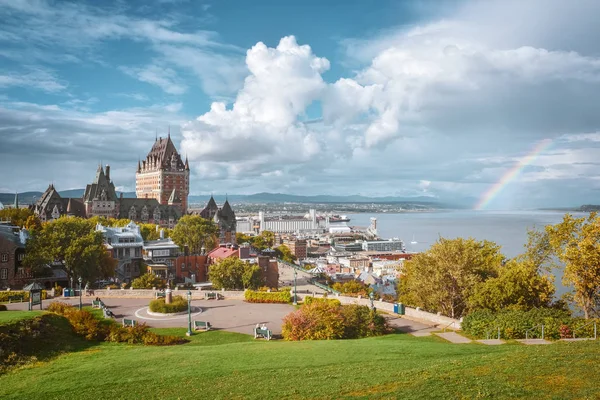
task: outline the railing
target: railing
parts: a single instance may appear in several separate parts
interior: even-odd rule
[[[288,262],[281,259],[277,258],[277,261],[287,266],[289,266],[299,271],[307,273],[307,271],[301,267],[295,264],[291,263]]]
[[[446,332],[446,330],[447,328],[455,323],[455,321],[453,321],[451,322],[442,328],[442,331],[445,332]]]
[[[526,341],[528,338],[529,332],[541,326],[541,338],[543,341],[544,337],[544,326],[543,324],[539,324],[533,327],[532,327],[525,331],[526,335]]]
[[[486,332],[486,338],[488,341],[491,337],[491,333],[495,330],[493,329],[491,330]],[[501,336],[501,332],[500,327],[497,327],[497,339],[500,340]]]
[[[591,321],[580,327],[578,328],[573,330],[573,338],[575,338],[575,332],[584,328],[592,324],[593,324],[594,328],[594,340],[598,339],[597,338],[597,325],[596,321]]]
[[[310,283],[328,292],[339,295],[342,292],[337,291],[326,285],[324,285],[320,283],[313,280],[309,280]]]

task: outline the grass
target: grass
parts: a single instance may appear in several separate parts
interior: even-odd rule
[[[38,310],[34,310],[32,311],[0,311],[0,325],[4,325],[11,324],[20,320],[26,319],[30,319],[40,315],[45,312]]]
[[[67,399],[84,397],[93,398],[196,399],[200,398],[223,399],[378,399],[401,398],[421,399],[440,398],[528,398],[551,399],[597,398],[599,394],[597,383],[600,378],[600,342],[557,343],[546,346],[525,346],[517,344],[486,346],[478,344],[452,345],[438,338],[418,338],[401,334],[359,340],[295,342],[253,340],[250,336],[220,331],[196,333],[188,344],[168,347],[148,347],[133,345],[103,343],[0,376],[0,399]],[[184,335],[186,329],[154,329],[156,333]]]

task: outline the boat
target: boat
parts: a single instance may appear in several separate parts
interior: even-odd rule
[[[412,245],[417,244],[419,243],[415,240],[415,237],[413,233],[413,238],[411,242],[410,242]]]

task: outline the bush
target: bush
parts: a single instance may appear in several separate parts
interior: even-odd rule
[[[545,339],[558,339],[569,332],[575,331],[578,337],[593,336],[593,320],[587,320],[572,317],[568,311],[551,308],[541,308],[526,311],[516,310],[508,310],[495,313],[486,310],[476,311],[467,315],[462,322],[462,329],[468,334],[477,338],[485,338],[488,331],[494,336],[500,327],[501,338],[512,339],[525,338],[527,330],[537,325],[544,324]],[[528,337],[534,338],[541,337],[541,328],[529,330]]]
[[[245,290],[245,301],[252,303],[281,303],[286,304],[291,302],[291,295],[289,291],[269,292],[254,291],[250,290]]]
[[[0,311],[7,311],[7,307],[5,305],[1,305],[0,303]]]
[[[313,299],[307,304],[302,305],[300,309],[287,315],[284,319],[282,334],[285,340],[308,340],[351,339],[381,335],[391,332],[384,318],[366,306],[354,305],[340,305],[338,301],[323,299]]]
[[[48,307],[48,311],[56,313],[65,316],[68,320],[76,334],[83,336],[88,340],[93,340],[134,344],[157,345],[170,345],[186,343],[186,339],[174,336],[168,336],[158,335],[148,330],[148,327],[144,323],[131,327],[123,327],[114,323],[110,324],[104,324],[87,311],[83,310],[79,310],[70,305],[65,303],[55,302]]]
[[[341,305],[341,303],[338,299],[332,298],[334,299],[322,298],[318,298],[310,296],[306,296],[304,299],[304,303],[303,304],[309,305],[315,303],[326,303],[339,306]]]
[[[0,291],[0,302],[7,302],[9,301],[9,297],[17,296],[21,296],[24,302],[25,301],[29,301],[29,292],[27,291],[14,291],[10,290],[12,291]],[[42,290],[42,298],[43,300],[47,299],[47,292],[46,290]]]
[[[173,296],[171,304],[166,304],[165,299],[163,298],[158,299],[150,301],[149,307],[150,311],[160,313],[175,313],[185,311],[188,307],[187,300],[180,296]]]
[[[147,273],[133,280],[130,286],[135,289],[151,289],[155,287],[159,289],[162,289],[166,287],[166,282],[162,279],[150,273]]]

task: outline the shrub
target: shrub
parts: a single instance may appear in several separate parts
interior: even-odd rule
[[[108,325],[104,324],[87,311],[83,310],[79,310],[70,305],[65,303],[55,302],[48,307],[48,311],[56,313],[65,316],[71,325],[75,333],[84,337],[88,340],[93,340],[134,344],[157,345],[170,345],[186,343],[186,339],[174,336],[168,336],[158,335],[148,330],[148,328],[144,323],[131,327],[123,327],[114,323]]]
[[[29,301],[29,292],[27,291],[14,291],[10,290],[12,291],[0,291],[0,302],[7,302],[9,301],[9,297],[17,296],[21,296],[24,302],[25,301]],[[42,290],[42,298],[43,300],[47,299],[47,292],[46,290]]]
[[[150,311],[160,313],[174,313],[181,312],[187,310],[188,305],[187,300],[180,296],[173,296],[171,304],[166,304],[165,299],[163,298],[158,299],[150,301],[149,307]]]
[[[62,296],[63,290],[63,288],[59,285],[55,283],[54,290],[55,296]]]
[[[384,318],[366,306],[354,305],[344,306],[335,301],[323,299],[314,299],[302,305],[300,309],[287,315],[284,319],[282,330],[283,337],[287,340],[311,340],[334,339],[350,339],[381,335],[391,332]]]
[[[7,311],[7,307],[5,305],[1,305],[0,303],[0,311]]]
[[[289,291],[269,292],[254,291],[250,290],[245,290],[245,301],[252,303],[282,303],[286,304],[291,302],[291,295]]]
[[[332,289],[346,295],[357,297],[355,296],[368,296],[372,292],[372,288],[368,285],[356,280],[352,280],[344,283],[337,283],[333,284]]]
[[[310,296],[306,296],[304,299],[304,304],[309,305],[315,303],[326,303],[339,306],[341,303],[338,299],[332,298],[334,299],[322,298],[318,298]]]
[[[508,339],[514,339],[525,338],[527,330],[529,330],[528,336],[533,338],[541,337],[541,329],[537,328],[529,331],[533,327],[543,323],[544,327],[545,338],[552,339],[558,339],[569,330],[575,330],[578,336],[593,336],[593,324],[585,325],[591,321],[571,317],[569,312],[561,309],[547,308],[539,308],[526,311],[516,310],[507,310],[495,313],[485,310],[472,312],[465,317],[462,323],[462,329],[471,336],[479,338],[484,338],[488,332],[496,333],[499,327],[501,332],[501,337]]]
[[[130,286],[135,289],[151,289],[155,287],[161,289],[165,288],[166,282],[162,279],[150,273],[147,273],[133,280]]]

